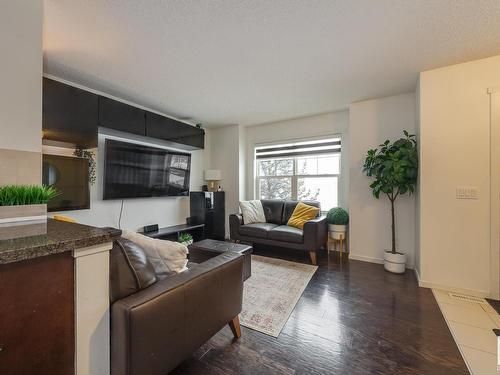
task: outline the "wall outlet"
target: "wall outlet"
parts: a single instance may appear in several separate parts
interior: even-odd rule
[[[479,197],[479,192],[477,187],[457,187],[456,190],[456,198],[459,199],[478,199]]]

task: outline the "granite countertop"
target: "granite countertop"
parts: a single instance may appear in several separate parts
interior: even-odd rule
[[[117,237],[121,235],[121,231],[113,228],[102,229],[85,225],[48,219],[47,222],[47,234],[3,240],[0,240],[0,264],[6,264],[69,251],[76,249],[100,244],[113,241]]]

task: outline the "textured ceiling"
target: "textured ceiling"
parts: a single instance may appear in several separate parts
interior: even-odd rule
[[[179,118],[191,118],[206,125],[253,124],[326,112],[345,108],[354,101],[414,90],[418,72],[459,62],[500,54],[500,0],[333,0],[317,1],[267,0],[259,1],[225,0],[182,1],[136,0],[45,0],[44,47],[44,72],[138,103]]]

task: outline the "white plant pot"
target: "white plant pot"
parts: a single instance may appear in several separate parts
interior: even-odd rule
[[[47,204],[37,204],[34,205],[0,206],[0,240],[39,235],[47,233]]]
[[[388,271],[394,273],[404,273],[405,271],[406,258],[406,254],[398,253],[394,254],[390,251],[386,251],[384,254],[384,268]]]
[[[186,246],[188,246],[192,244],[193,243],[193,239],[190,240],[182,242],[180,242]]]
[[[341,234],[344,240],[346,237],[345,232],[346,234],[347,227],[346,225],[342,225],[328,224],[330,236],[333,239],[340,239]]]

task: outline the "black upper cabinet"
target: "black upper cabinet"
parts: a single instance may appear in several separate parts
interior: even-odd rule
[[[128,105],[106,97],[100,96],[99,99],[99,126],[105,127],[142,136],[146,136],[145,125],[145,111],[139,108]]]
[[[46,78],[43,78],[43,108],[42,125],[44,138],[55,141],[76,144],[78,147],[87,148],[97,147],[98,95],[92,93],[63,83]]]
[[[173,119],[150,112],[146,112],[146,136],[161,139],[179,144],[185,145],[192,149],[204,149],[204,130],[178,121]]]
[[[44,139],[74,144],[82,148],[92,148],[97,147],[99,126],[137,135],[150,137],[172,142],[174,146],[188,150],[200,149],[204,148],[204,131],[190,125],[102,96],[47,78],[43,78],[43,115],[42,120],[44,135]]]

